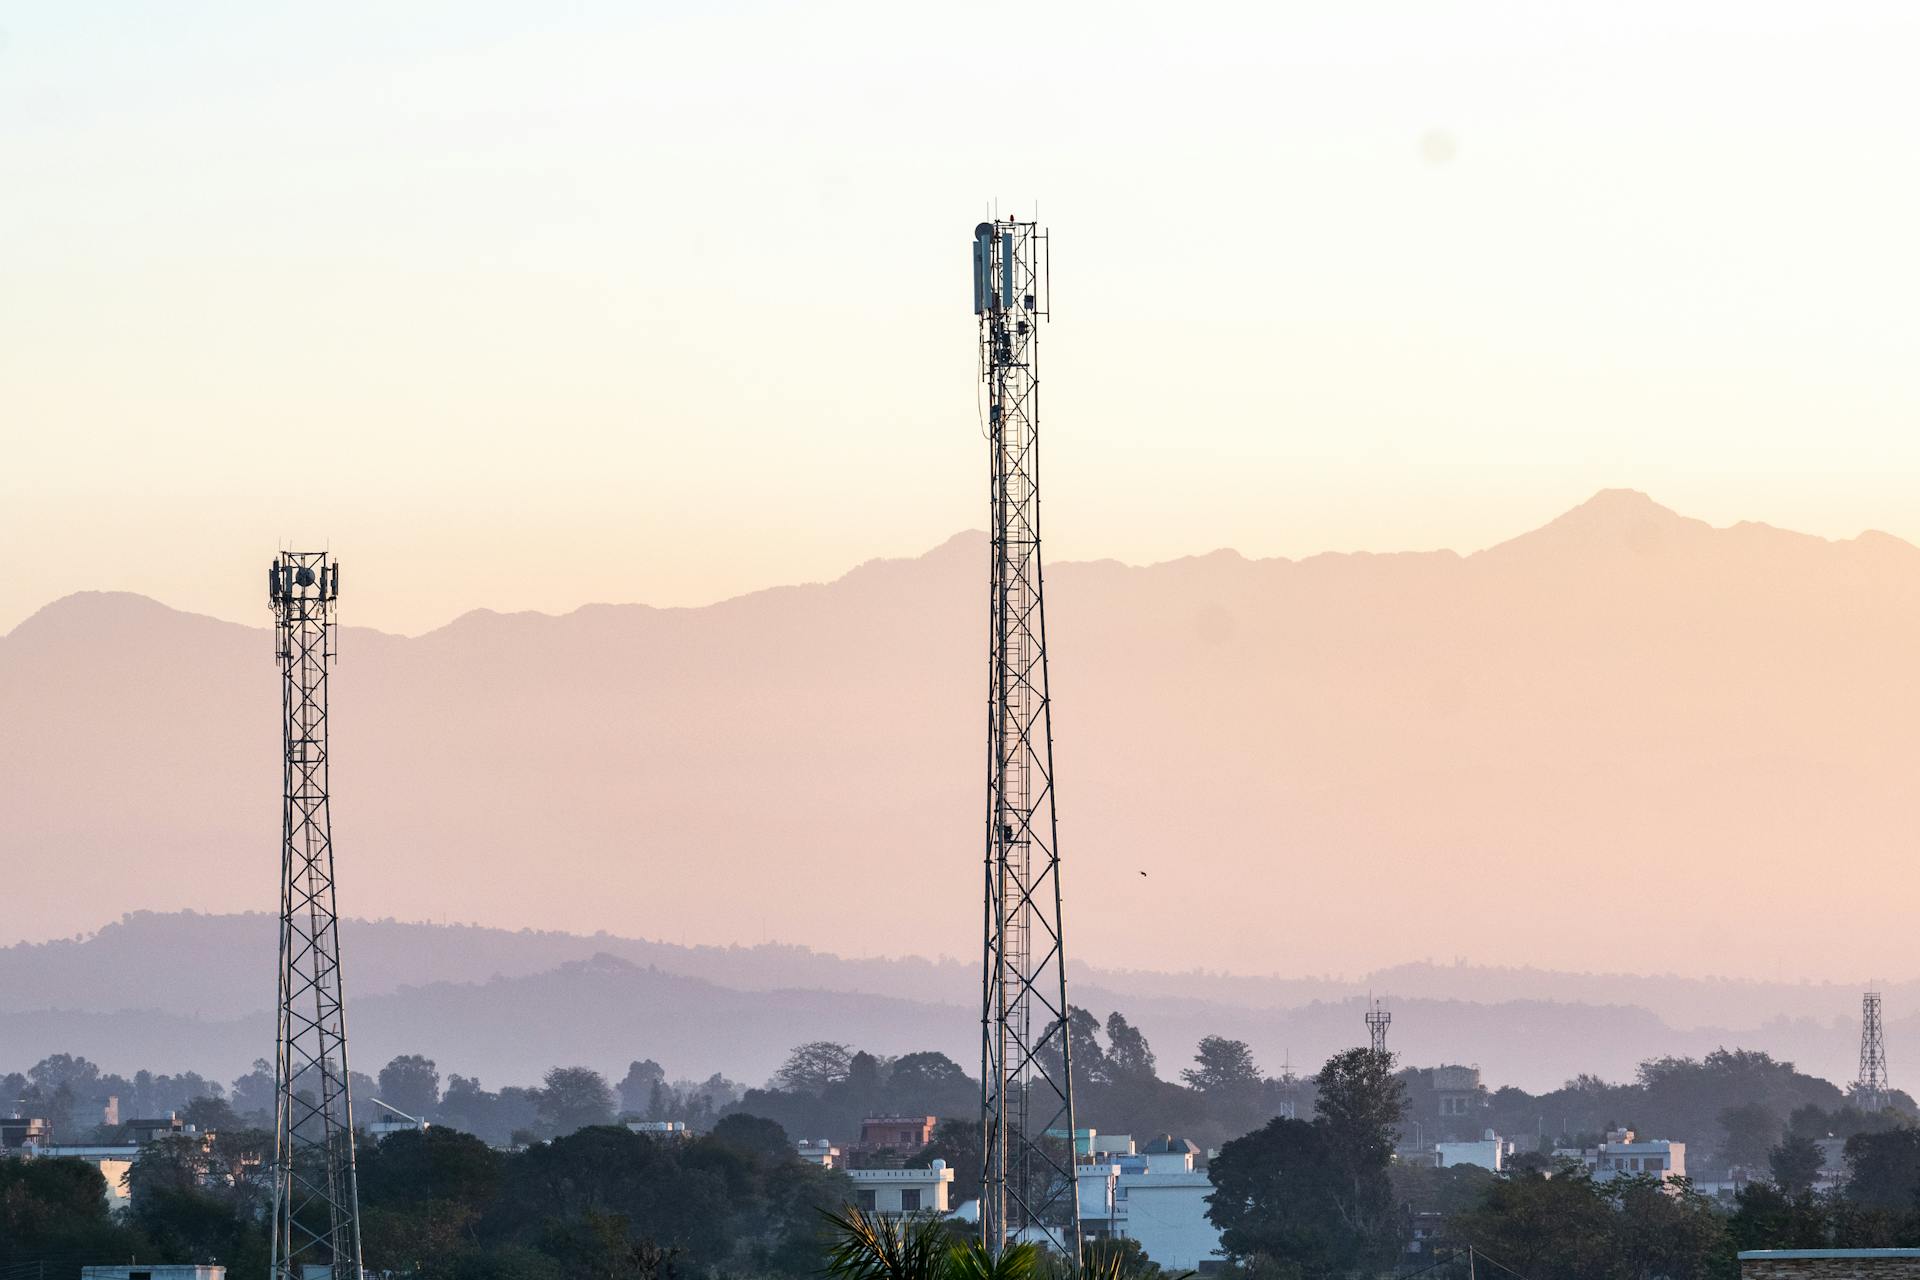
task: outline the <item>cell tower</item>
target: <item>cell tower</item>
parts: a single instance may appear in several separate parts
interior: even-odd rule
[[[1854,1092],[1856,1105],[1867,1113],[1876,1113],[1888,1106],[1890,1090],[1883,1033],[1882,994],[1876,990],[1870,989],[1863,994],[1859,1073]]]
[[[1300,1088],[1299,1079],[1292,1066],[1289,1051],[1284,1059],[1279,1080],[1281,1088],[1281,1099],[1278,1114],[1289,1119],[1298,1119],[1298,1108]]]
[[[1047,234],[1035,223],[1009,218],[977,225],[973,244],[973,291],[990,448],[991,538],[987,835],[985,863],[982,1135],[984,1164],[980,1219],[983,1243],[995,1256],[1016,1240],[1041,1240],[1077,1261],[1079,1237],[1072,1086],[1043,597],[1039,497],[1037,324],[1048,316]]]
[[[1388,1053],[1386,1040],[1388,1028],[1391,1022],[1391,1015],[1381,1000],[1372,999],[1364,1019],[1369,1030],[1371,1050],[1375,1053],[1384,1054]]]
[[[276,616],[277,653],[282,672],[283,813],[272,1280],[308,1280],[319,1267],[336,1280],[361,1280],[361,1248],[328,791],[328,664],[333,660],[340,567],[324,553],[283,552],[269,568],[269,599]]]

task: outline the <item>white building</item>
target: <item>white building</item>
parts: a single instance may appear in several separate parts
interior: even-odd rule
[[[1595,1148],[1557,1148],[1553,1153],[1556,1159],[1571,1160],[1584,1164],[1596,1181],[1605,1182],[1621,1177],[1652,1176],[1666,1181],[1686,1177],[1684,1143],[1662,1139],[1640,1140],[1632,1129],[1618,1129],[1607,1132],[1605,1141]]]
[[[422,1120],[388,1118],[373,1121],[365,1126],[365,1132],[377,1141],[397,1133],[414,1132],[426,1132],[430,1127],[429,1122]]]
[[[130,1203],[129,1175],[134,1161],[139,1153],[139,1147],[132,1145],[65,1145],[52,1144],[22,1147],[16,1154],[30,1157],[80,1159],[99,1170],[106,1184],[105,1199],[110,1210],[116,1212],[126,1208]]]
[[[849,1169],[843,1172],[854,1184],[856,1205],[864,1211],[889,1216],[919,1213],[949,1213],[954,1172],[943,1160],[935,1159],[928,1168]]]
[[[1133,1141],[1123,1135],[1089,1144],[1089,1161],[1077,1168],[1077,1189],[1083,1230],[1092,1235],[1137,1241],[1148,1259],[1166,1269],[1192,1270],[1221,1259],[1219,1232],[1207,1218],[1207,1201],[1213,1190],[1208,1173],[1195,1167],[1198,1148],[1184,1139],[1158,1138],[1136,1152]]]
[[[841,1149],[833,1145],[829,1139],[824,1138],[812,1139],[802,1138],[795,1141],[796,1152],[802,1160],[819,1166],[826,1169],[835,1169],[841,1166],[843,1157]]]
[[[686,1123],[677,1121],[629,1120],[626,1125],[630,1132],[641,1134],[663,1139],[683,1139],[689,1136]]]
[[[1484,1137],[1477,1141],[1436,1142],[1433,1147],[1436,1167],[1448,1167],[1462,1165],[1473,1165],[1497,1173],[1504,1169],[1507,1158],[1513,1154],[1514,1144],[1487,1130]]]
[[[226,1269],[223,1265],[203,1264],[124,1264],[126,1265],[84,1266],[80,1269],[82,1280],[224,1280]]]

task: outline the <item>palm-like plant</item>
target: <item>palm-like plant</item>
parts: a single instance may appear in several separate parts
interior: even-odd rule
[[[1009,1245],[995,1258],[979,1240],[958,1243],[938,1219],[928,1217],[887,1219],[850,1206],[841,1213],[825,1213],[834,1238],[823,1274],[830,1280],[1141,1280],[1148,1275],[1163,1280],[1191,1280],[1193,1272],[1167,1276],[1134,1251],[1095,1244],[1085,1247],[1078,1266],[1058,1265],[1031,1241]]]

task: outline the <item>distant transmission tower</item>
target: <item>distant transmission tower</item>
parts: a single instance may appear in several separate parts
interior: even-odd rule
[[[1281,1087],[1281,1100],[1278,1114],[1289,1119],[1298,1119],[1298,1106],[1300,1087],[1299,1079],[1292,1066],[1289,1051],[1284,1059],[1279,1079]]]
[[[1365,1019],[1370,1035],[1371,1048],[1374,1053],[1383,1054],[1387,1053],[1387,1033],[1391,1020],[1391,1015],[1381,1000],[1371,1000]]]
[[[1859,1108],[1869,1113],[1876,1113],[1888,1106],[1890,1090],[1883,1033],[1882,994],[1870,988],[1863,996],[1859,1072],[1855,1093],[1856,1102]]]
[[[1072,1072],[1067,1032],[1067,1004],[1041,565],[1036,324],[1047,316],[1047,235],[1034,223],[1009,218],[977,225],[973,245],[973,291],[990,448],[991,524],[989,754],[983,1005],[983,1178],[980,1219],[983,1242],[996,1258],[1009,1242],[1041,1239],[1077,1262],[1079,1243]]]
[[[272,1280],[305,1280],[320,1268],[334,1280],[361,1280],[361,1249],[328,792],[328,664],[333,658],[339,567],[324,554],[283,552],[269,569],[269,594],[276,617],[278,658],[282,671],[283,815]]]

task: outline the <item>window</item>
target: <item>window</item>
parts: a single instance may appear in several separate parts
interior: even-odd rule
[[[871,1212],[876,1209],[875,1198],[876,1192],[868,1188],[857,1191],[858,1207],[863,1210]]]
[[[911,1189],[903,1189],[901,1193],[901,1208],[903,1212],[915,1212],[921,1209],[921,1191],[915,1187]]]

